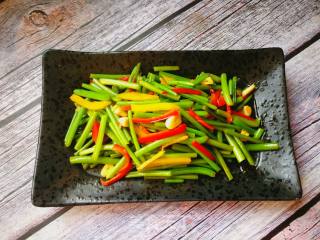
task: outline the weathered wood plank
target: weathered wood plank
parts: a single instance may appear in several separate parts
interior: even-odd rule
[[[212,1],[206,2],[206,6],[196,9],[190,10],[164,25],[162,28],[150,35],[145,39],[131,47],[130,50],[169,49],[236,49],[247,48],[270,47],[282,47],[285,53],[291,52],[308,40],[320,32],[320,15],[319,2],[315,0],[310,1],[306,0],[300,1],[274,1],[270,0],[264,1],[254,0],[241,2],[239,8],[235,7],[232,15],[222,18],[218,17],[227,9],[221,8],[216,14],[212,14],[211,8],[215,8],[216,2]]]
[[[5,98],[2,99],[3,96],[2,91],[0,95],[2,102],[7,103],[0,107],[7,106],[6,112],[9,112],[8,116],[18,110],[30,103],[29,100],[33,101],[37,99],[40,95],[40,91],[39,91],[41,71],[39,66],[40,62],[38,57],[38,62],[32,62],[28,65],[26,64],[17,71],[11,74],[9,74],[3,88],[0,89],[0,91],[5,88],[11,84],[11,88],[5,89],[6,93]],[[76,49],[97,50],[101,49],[105,50],[112,45],[108,45],[105,49],[103,45],[106,45],[105,38],[110,39],[110,42],[113,42],[114,38],[106,36],[106,27],[102,30],[97,28],[96,32],[102,32],[96,40],[91,39],[93,36],[89,34],[89,30],[94,27],[89,24],[84,27],[74,35],[64,41],[67,41],[61,43],[61,47],[65,46],[66,47],[76,50]],[[19,149],[23,149],[25,143],[22,142],[19,146],[19,142],[13,146],[5,149],[5,151],[10,151],[10,155],[15,155],[14,159],[12,159],[13,165],[7,169],[15,169],[17,163],[20,159],[17,154],[13,154]],[[15,218],[20,218],[21,224],[25,224],[24,228],[20,228],[16,226],[17,231],[28,228],[33,226],[27,219],[28,215],[33,213],[33,209],[30,207],[30,212],[26,211],[22,217],[18,215],[13,215],[12,220],[13,218],[12,224]],[[33,157],[31,153],[29,158],[25,160],[24,159],[20,162],[21,166],[26,163],[30,161],[30,167],[26,168],[22,173],[28,172],[30,177],[32,173]],[[36,143],[35,143],[37,128],[37,126],[34,126],[33,130],[27,131],[30,133],[34,132],[33,138],[30,143],[33,147],[26,150],[35,152]],[[317,151],[318,149],[316,145],[308,151],[308,149],[303,149],[306,150],[306,154],[310,154],[309,157],[316,156]],[[214,19],[210,18],[199,23],[200,26],[205,25],[207,26],[203,31],[209,27],[213,20]],[[21,130],[17,133],[16,139],[19,139],[20,134],[18,133],[25,129],[25,125],[18,125],[14,124],[11,126],[16,126],[16,128]],[[181,216],[177,213],[174,215],[168,216],[172,223],[178,220]],[[22,175],[16,174],[18,175],[13,175],[11,179],[6,183],[9,185]],[[300,129],[307,127],[309,122],[308,118],[300,124]],[[290,46],[286,45],[285,40],[283,46],[288,54],[290,51]],[[295,26],[299,31],[300,36],[304,34],[300,29],[300,27]],[[6,99],[13,99],[16,100],[9,103],[5,101]],[[29,111],[31,112],[38,111],[35,106]],[[26,204],[30,203],[27,201],[21,203],[21,208]],[[171,28],[175,28],[174,22],[170,22]],[[28,193],[22,195],[25,199],[29,197]],[[14,137],[9,132],[6,136],[10,139],[10,137]],[[221,11],[215,12],[216,16],[221,15]],[[301,27],[308,26],[304,22]],[[210,13],[210,7],[205,11]],[[274,40],[274,45],[277,44],[277,40]],[[21,85],[16,88],[17,82]],[[12,202],[13,205],[19,205],[15,202]],[[301,151],[302,156],[304,156],[304,151]],[[231,28],[225,30],[231,32]],[[89,207],[90,211],[95,207]],[[202,217],[201,215],[198,220],[201,221]],[[187,23],[176,23],[184,25]],[[185,37],[184,42],[189,38]],[[204,4],[210,4],[208,2],[204,2]],[[196,5],[197,10],[200,5]],[[16,93],[12,90],[17,90],[17,95]],[[288,17],[285,22],[290,20]],[[305,36],[307,40],[309,35]],[[204,41],[209,38],[203,38]],[[313,132],[314,131],[319,128],[314,128]],[[232,18],[231,15],[227,20]],[[293,43],[288,40],[289,44]],[[89,45],[88,49],[85,45]],[[5,131],[9,131],[7,127]],[[106,220],[102,218],[102,222]],[[118,24],[113,25],[118,27]],[[27,115],[30,114],[27,110]],[[268,25],[261,27],[268,27]],[[165,31],[161,29],[162,33]],[[21,68],[23,71],[19,72]],[[12,112],[9,111],[13,108]],[[291,47],[294,48],[294,44]],[[34,119],[38,119],[36,116]],[[205,5],[200,6],[205,7]],[[229,15],[227,13],[226,17]],[[308,140],[308,137],[305,138]],[[26,75],[30,73],[30,75]],[[18,236],[18,234],[14,236]],[[60,47],[60,45],[57,46]],[[3,79],[0,80],[3,81]],[[3,112],[3,110],[0,111]],[[214,208],[214,206],[211,207]],[[25,222],[22,221],[25,220]],[[99,232],[99,230],[96,231]]]
[[[140,230],[135,231],[133,226],[138,229],[144,229],[144,239],[150,239],[156,237],[156,239],[176,239],[180,238],[191,239],[201,238],[206,239],[214,238],[219,239],[260,239],[285,220],[312,198],[318,194],[320,190],[320,182],[318,175],[320,168],[319,162],[320,156],[320,144],[315,142],[314,151],[314,155],[310,156],[311,149],[304,151],[297,159],[301,177],[304,194],[302,199],[298,201],[280,202],[282,201],[256,202],[201,202],[182,215],[178,215],[169,211],[165,214],[166,223],[170,222],[169,226],[150,221],[148,214],[145,214],[147,221],[139,220],[130,218],[123,220],[123,215],[128,212],[124,206],[119,214],[112,216],[120,221],[112,220],[112,224],[100,225],[92,230],[92,235],[67,222],[78,222],[77,226],[81,225],[83,229],[91,228],[104,220],[109,218],[112,208],[101,214],[101,207],[89,207],[88,215],[85,219],[81,212],[87,210],[87,207],[74,207],[55,221],[43,228],[32,236],[33,239],[40,239],[46,236],[54,236],[60,238],[69,238],[74,235],[81,236],[81,232],[86,235],[85,238],[93,238],[98,231],[100,237],[114,236],[112,231],[116,226],[117,232],[130,232],[130,236],[140,236]],[[307,78],[309,75],[318,76],[320,64],[319,58],[320,48],[320,40],[287,63],[287,84],[301,80],[301,84],[306,84],[314,79]],[[301,138],[305,135],[304,142],[313,141],[320,138],[320,121],[310,126],[304,126],[305,128],[294,135],[293,139],[295,147],[301,145]],[[292,96],[288,91],[290,98],[289,106],[295,108],[291,105],[296,101],[301,101],[302,105],[310,96],[314,97],[314,93],[306,96],[304,90]],[[158,212],[152,214],[161,214],[167,209],[161,208]],[[121,236],[116,235],[120,239],[126,239],[128,234]],[[126,226],[118,223],[126,220]],[[158,229],[158,233],[153,233],[152,229]],[[314,88],[313,93],[318,91],[319,88]],[[93,215],[95,224],[90,220]],[[299,61],[302,59],[308,59],[304,61]],[[315,100],[317,100],[320,96],[318,95]],[[53,231],[58,228],[60,231]],[[307,107],[311,110],[312,106]]]
[[[40,97],[41,81],[41,57],[37,57],[29,63],[24,65],[24,75],[15,75],[16,72],[9,74],[6,83],[1,79],[2,88],[0,90],[0,95],[4,97],[3,90],[9,94],[7,105],[0,109],[1,116],[7,116],[8,112],[16,110],[16,106],[29,99],[34,102],[26,109],[21,116],[19,111],[16,119],[0,126],[0,143],[1,141],[0,150],[2,162],[0,164],[1,193],[0,194],[0,222],[6,222],[6,225],[2,224],[0,228],[3,238],[14,239],[35,227],[61,210],[61,208],[40,209],[32,206],[30,200],[30,195],[31,179],[33,171],[39,125],[40,107],[33,97]],[[81,34],[91,35],[87,32],[100,23],[100,30],[96,27],[95,33],[103,34],[95,40],[90,36],[90,42],[91,46],[97,45],[96,51],[100,48],[114,46],[118,43],[141,33],[158,23],[174,12],[186,6],[192,1],[172,1],[166,4],[164,2],[154,1],[141,2],[138,4],[132,1],[132,6],[127,6],[126,10],[123,14],[118,11],[119,5],[104,12],[104,14],[112,18],[108,19],[104,16],[96,23],[92,22],[91,29],[84,26],[80,27],[82,31],[77,31],[75,35],[70,35],[69,42],[64,43],[66,47],[78,41],[78,47],[81,49],[83,45],[88,43],[85,41],[81,41]],[[51,41],[56,42],[55,35],[41,42],[46,42],[46,48],[50,47]],[[34,47],[30,46],[30,54],[34,49],[38,50],[39,46],[35,45]],[[22,90],[32,86],[28,95]],[[1,5],[0,11],[4,10],[9,10]],[[56,38],[60,38],[62,33],[60,33]],[[11,21],[10,17],[4,21]],[[54,8],[57,5],[49,5]],[[35,84],[29,85],[30,81]],[[130,14],[132,12],[136,13],[134,15]],[[110,44],[105,44],[110,40]],[[11,76],[16,76],[14,80]],[[30,6],[26,3],[31,8],[35,6]]]
[[[287,227],[282,231],[272,238],[272,240],[291,239],[319,239],[320,237],[320,202],[318,202],[318,203],[308,210],[308,212],[294,221]]]
[[[241,212],[241,218],[233,210],[228,212],[234,217],[223,225],[225,203],[220,207],[216,213],[211,214],[211,216],[199,225],[190,226],[183,230],[183,219],[164,232],[159,237],[169,236],[173,238],[185,237],[190,239],[201,237],[205,239],[214,237],[227,239],[240,238],[259,239],[264,236],[312,198],[320,192],[320,182],[316,176],[320,169],[319,163],[320,155],[320,145],[318,142],[320,138],[320,122],[310,124],[308,120],[304,121],[304,125],[299,125],[304,129],[300,131],[295,131],[297,125],[295,123],[306,114],[314,111],[315,104],[310,104],[311,101],[317,103],[320,99],[320,83],[312,88],[302,86],[309,86],[315,80],[309,76],[315,76],[319,73],[320,61],[319,53],[320,41],[319,41],[286,63],[286,67],[290,115],[290,118],[293,114],[297,116],[291,119],[291,125],[293,132],[297,132],[293,136],[293,140],[304,193],[302,200],[295,202],[256,202],[251,204],[250,208]],[[320,107],[316,107],[318,115],[320,112]],[[300,91],[291,91],[297,87]],[[309,148],[309,143],[314,146]],[[303,111],[298,111],[298,109],[303,109]],[[185,214],[185,219],[189,216]]]
[[[225,48],[238,48],[272,46],[282,47],[287,55],[320,31],[320,11],[315,1],[292,1],[280,4],[274,1],[266,1],[254,2],[232,0],[220,2],[210,1],[203,1],[166,24],[157,31],[151,34],[130,49],[134,50],[163,49],[202,49]],[[39,86],[41,79],[40,59],[37,58],[2,79],[4,87],[0,89],[0,111],[5,112],[0,117],[0,122],[34,101],[38,101],[41,93]],[[74,34],[57,45],[58,48],[67,48],[72,50],[95,51],[114,49],[115,43],[119,43],[116,36],[123,35],[124,30],[115,23],[110,26],[98,18],[78,31]],[[128,41],[124,41],[118,45],[122,50]],[[241,36],[242,32],[246,33],[250,38]],[[139,22],[134,24],[135,29],[139,27]],[[114,32],[109,35],[110,27]],[[271,13],[271,9],[277,9]]]
[[[0,203],[0,222],[2,223],[0,228],[1,230],[1,239],[16,239],[22,235],[26,231],[42,223],[53,215],[62,210],[61,208],[37,208],[32,206],[30,197],[31,191],[31,179],[27,182],[20,182],[21,186],[9,196]],[[19,182],[18,178],[15,180]],[[26,174],[30,176],[30,173]]]
[[[36,3],[30,0],[24,5],[18,4],[16,8],[3,9],[6,13],[0,15],[7,19],[0,30],[0,46],[4,46],[8,47],[0,50],[0,76],[4,76],[0,80],[3,87],[0,90],[0,94],[2,102],[0,108],[1,114],[0,121],[4,119],[37,99],[39,103],[41,92],[41,53],[48,48],[66,48],[70,50],[97,51],[107,51],[121,43],[133,39],[177,11],[188,5],[193,0],[157,1],[138,1],[131,0],[121,1],[121,5],[116,1],[95,1],[91,3],[85,3],[82,1],[75,1],[77,4],[72,5],[71,1],[61,1],[45,4],[41,4],[43,1]],[[48,15],[48,24],[41,26],[30,24],[30,18],[29,13],[37,9],[39,9]],[[30,33],[26,33],[29,29],[26,25],[31,27]],[[56,21],[61,17],[62,21]],[[14,72],[10,70],[17,68]],[[12,1],[7,1],[9,5]]]
[[[107,27],[105,31],[114,31],[116,27],[119,34],[114,34],[115,42],[109,42],[107,38],[103,38],[105,47],[112,45],[116,42],[124,40],[123,35],[129,36],[138,30],[145,27],[146,23],[150,24],[155,23],[191,2],[191,0],[181,1],[160,2],[158,1],[137,1],[128,0],[119,2],[114,0],[110,1],[91,1],[79,0],[73,1],[69,0],[65,1],[61,0],[52,1],[34,0],[30,0],[24,1],[22,5],[20,1],[13,0],[4,2],[0,10],[0,45],[2,49],[0,52],[0,66],[1,72],[0,77],[13,70],[30,59],[40,54],[45,50],[54,46],[75,32],[90,23],[92,27],[98,28],[103,35],[102,28]],[[91,43],[100,35],[91,30]],[[130,31],[123,31],[129,24],[133,29]],[[121,21],[121,27],[118,29],[118,25]],[[82,44],[88,44],[87,41]]]

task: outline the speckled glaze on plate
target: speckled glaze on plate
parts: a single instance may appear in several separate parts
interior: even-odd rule
[[[117,202],[155,201],[212,200],[288,200],[300,198],[302,193],[299,177],[293,151],[288,120],[283,51],[277,47],[267,49],[235,50],[191,51],[163,51],[94,53],[76,52],[61,50],[49,50],[43,55],[42,114],[37,158],[33,182],[32,197],[33,204],[37,206],[55,206],[108,203]],[[244,81],[251,83],[255,82],[259,87],[255,94],[255,102],[256,114],[263,119],[263,124],[267,131],[267,138],[279,142],[282,148],[280,151],[264,152],[256,155],[257,161],[256,169],[246,169],[243,173],[237,163],[228,163],[234,176],[234,181],[228,182],[222,171],[214,178],[202,177],[197,181],[187,181],[182,184],[167,184],[157,181],[144,181],[140,179],[123,180],[109,187],[104,187],[99,184],[98,178],[88,175],[78,166],[71,166],[67,160],[72,153],[71,148],[65,148],[63,139],[73,113],[74,107],[69,98],[74,88],[79,87],[81,83],[88,81],[89,73],[129,73],[133,65],[138,62],[142,62],[142,72],[152,71],[152,65],[178,65],[182,67],[181,74],[191,77],[202,71],[218,73],[225,72],[231,75],[237,75]]]

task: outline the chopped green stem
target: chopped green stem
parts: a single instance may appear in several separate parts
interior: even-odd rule
[[[254,120],[249,120],[245,118],[239,116],[233,115],[232,116],[233,120],[237,119],[241,121],[251,127],[259,127],[259,126],[261,122],[262,121],[258,118]]]
[[[232,99],[231,98],[228,85],[227,76],[224,72],[222,75],[221,73],[221,85],[223,96],[227,104],[227,105],[232,106],[234,105],[232,104],[234,104]]]
[[[176,178],[171,178],[167,179],[164,179],[164,183],[171,184],[183,183],[184,181],[184,179]]]
[[[140,149],[140,145],[139,145],[137,137],[135,132],[134,125],[132,119],[132,111],[130,111],[132,110],[128,111],[128,116],[129,126],[130,132],[132,139],[132,141],[136,150],[139,150]]]
[[[238,79],[235,75],[232,80],[233,89],[232,98],[233,102],[236,103],[237,99],[237,83]]]
[[[103,141],[105,133],[107,119],[107,115],[105,114],[101,116],[100,125],[98,135],[92,156],[92,160],[96,162],[99,157],[102,146]]]
[[[172,175],[171,171],[167,170],[151,170],[149,171],[143,172],[133,171],[127,174],[126,177],[127,178],[147,177],[171,177]]]
[[[195,111],[196,114],[201,117],[207,118],[209,115],[210,114],[206,111]]]
[[[131,142],[132,139],[131,136],[126,128],[122,128],[122,130],[128,142]]]
[[[227,144],[220,142],[216,140],[210,139],[208,139],[207,143],[212,146],[222,149],[230,151],[234,150],[233,149],[233,147]]]
[[[93,79],[93,82],[106,93],[111,97],[116,97],[117,94],[114,92],[109,88],[101,84],[97,79]]]
[[[178,102],[172,102],[174,103],[181,108],[186,109],[188,109],[192,107],[193,103],[192,101],[188,100],[182,100]]]
[[[223,135],[222,131],[218,130],[217,133],[217,140],[222,143],[223,143]]]
[[[167,98],[171,99],[175,101],[178,101],[180,98],[180,96],[175,95],[165,94],[164,95],[163,90],[160,89],[149,83],[142,80],[141,81],[140,79],[139,84],[142,86],[148,89],[149,90],[159,94],[160,95]]]
[[[196,78],[193,82],[194,86],[195,85],[199,84],[203,81],[208,77],[209,77],[209,74],[207,73],[202,72],[198,75],[197,76]]]
[[[137,63],[137,64],[133,69],[129,77],[129,78],[128,82],[130,83],[136,81],[140,71],[141,63]]]
[[[100,80],[99,78],[99,82],[104,85],[108,85],[117,86],[123,88],[128,88],[137,90],[141,87],[138,84],[130,82],[120,80],[116,80],[110,79],[101,78]]]
[[[191,79],[180,76],[170,73],[164,72],[165,71],[160,71],[159,74],[160,77],[163,77],[167,79],[170,78],[168,79],[173,79],[179,81],[183,81],[190,82],[191,80]]]
[[[236,142],[240,148],[245,157],[250,165],[254,166],[255,165],[255,161],[254,160],[248,151],[243,143],[238,137],[234,137],[234,138]]]
[[[162,115],[161,113],[144,112],[135,112],[134,115],[135,118],[147,118],[156,117]]]
[[[97,112],[93,112],[90,116],[88,121],[83,131],[74,148],[77,150],[81,149],[87,138],[92,129],[92,127],[96,118],[97,114]]]
[[[176,71],[180,70],[180,67],[178,66],[154,66],[153,69],[155,72],[166,71]]]
[[[117,174],[124,164],[126,160],[125,161],[125,157],[122,157],[112,168],[108,169],[107,173],[106,174],[106,178],[109,179],[113,177]]]
[[[124,77],[128,77],[131,75],[127,74],[97,74],[91,73],[90,76],[91,79],[98,79],[102,78],[113,79],[119,79]]]
[[[253,138],[260,139],[261,139],[262,135],[263,135],[265,130],[262,128],[258,128],[254,133],[254,134]]]
[[[192,160],[191,164],[205,164],[206,166],[207,162],[205,160],[201,159],[194,159],[196,160]]]
[[[221,78],[219,76],[212,74],[210,74],[210,76],[213,80],[214,81],[218,83],[222,82],[221,81]]]
[[[171,148],[173,149],[171,150],[182,152],[188,152],[186,153],[193,152],[191,151],[193,150],[188,147],[182,144],[173,144]]]
[[[220,171],[220,167],[213,161],[206,156],[200,151],[197,148],[193,147],[190,143],[188,146],[198,154],[202,157],[213,170],[217,172]]]
[[[232,128],[231,129],[241,130],[241,127],[231,124],[219,122],[220,121],[210,120],[204,120],[211,125],[212,125],[215,127]]]
[[[171,87],[169,86],[164,85],[154,81],[153,81],[149,83],[156,87],[160,89],[164,92],[167,92],[167,94],[172,94],[170,95],[178,96],[178,94],[171,90]]]
[[[215,172],[210,169],[202,167],[188,167],[184,168],[180,168],[171,170],[172,176],[182,175],[189,174],[197,174],[206,175],[210,177],[214,177],[215,176]]]
[[[137,157],[132,151],[129,147],[130,146],[124,145],[124,147],[128,153],[132,160],[135,166],[139,166],[141,164],[138,158]]]
[[[236,141],[234,140],[233,136],[231,136],[225,133],[225,136],[230,145],[233,147],[233,152],[238,162],[241,163],[244,159],[245,161],[245,157],[242,152]]]
[[[194,141],[196,141],[201,144],[203,144],[207,142],[208,138],[208,136],[201,136],[203,137],[194,138],[190,138],[182,142],[182,143],[190,145],[188,144],[190,144]]]
[[[127,106],[132,104],[136,105],[143,104],[149,104],[158,103],[161,101],[158,99],[154,100],[150,100],[134,101],[118,101],[116,104],[120,106]]]
[[[256,130],[250,127],[243,121],[239,118],[234,118],[233,120],[233,124],[240,127],[240,128],[245,130],[249,133],[253,135],[254,133],[255,135]]]
[[[243,99],[242,97],[242,102],[240,102],[240,106],[239,104],[236,109],[238,112],[240,110],[252,99],[253,95],[252,94],[248,96],[243,100]]]
[[[279,150],[280,148],[279,144],[277,143],[262,143],[260,144],[246,144],[245,146],[248,151],[268,151]]]
[[[124,134],[121,130],[121,129],[118,125],[114,114],[112,110],[108,107],[107,109],[106,107],[106,111],[111,121],[111,126],[115,131],[114,133],[116,134],[120,141],[120,142],[124,143],[124,145],[128,144],[128,142]]]
[[[223,131],[228,134],[239,138],[242,139],[248,140],[248,141],[256,143],[263,143],[263,141],[259,139],[254,139],[256,138],[251,137],[238,133],[231,129],[224,128]]]
[[[109,100],[110,98],[110,96],[108,94],[100,92],[87,91],[87,90],[80,89],[76,89],[72,92],[75,94],[79,96],[80,96],[95,100]]]
[[[80,107],[76,109],[70,124],[64,140],[66,148],[70,146],[78,128],[80,122],[84,115],[86,111],[86,109],[82,107]]]
[[[184,157],[189,158],[195,158],[197,157],[197,153],[193,153],[194,152],[190,153],[168,153],[163,155],[162,157],[173,158],[180,158]]]
[[[81,147],[83,148],[80,148],[76,153],[75,151],[74,155],[80,155],[80,152],[87,149],[88,148],[92,145],[93,141],[92,139],[88,139],[90,140]]]
[[[101,93],[102,89],[99,88],[91,84],[82,83],[81,87],[91,91],[99,93]]]
[[[199,130],[211,137],[213,137],[212,133],[211,133],[198,122],[184,110],[180,108],[180,112],[183,117],[195,127]]]
[[[69,159],[70,163],[73,164],[111,164],[113,165],[120,161],[120,159],[118,158],[103,157],[99,157],[97,160],[93,160],[91,156],[71,156]]]
[[[187,128],[187,132],[190,132],[195,134],[199,136],[205,136],[206,134],[201,131],[188,127]]]
[[[146,154],[154,150],[159,147],[168,143],[176,139],[177,138],[176,136],[172,136],[172,137],[165,138],[160,140],[158,140],[147,145],[146,145],[140,149],[135,152],[135,154],[137,157],[141,157],[141,156]]]
[[[230,181],[234,178],[233,177],[231,173],[230,170],[224,160],[223,157],[219,151],[215,148],[214,149],[213,148],[214,152],[214,153],[219,164],[221,166],[225,173],[229,181]]]
[[[199,98],[199,96],[188,94],[180,94],[184,97],[194,101],[202,104],[210,108],[211,109],[216,110],[217,108],[217,107],[209,103],[208,102],[208,101],[201,98]]]

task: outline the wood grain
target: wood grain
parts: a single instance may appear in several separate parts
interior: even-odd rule
[[[91,41],[82,43],[87,44],[98,38],[100,34],[106,34],[100,30],[107,26],[106,30],[113,33],[115,40],[110,42],[105,37],[103,42],[106,47],[124,39],[124,34],[127,37],[149,24],[155,23],[191,2],[191,0],[181,1],[142,1],[138,2],[131,0],[127,0],[119,2],[114,0],[110,1],[58,0],[52,1],[36,0],[28,0],[19,5],[20,1],[15,0],[3,2],[0,11],[0,44],[2,51],[0,51],[0,66],[1,72],[0,77],[13,70],[29,60],[40,55],[43,51],[56,45],[79,30],[90,24],[93,29],[95,27],[100,29],[99,33],[91,31]],[[121,27],[117,29],[117,33],[113,32],[116,25]]]
[[[287,227],[282,231],[272,238],[272,240],[290,239],[294,240],[295,239],[313,239],[315,240],[320,238],[320,202],[319,202],[311,208],[309,210],[306,214],[295,220]]]
[[[18,42],[16,47],[24,49],[17,58],[17,64],[24,63],[14,71],[10,73],[5,62],[1,70],[6,76],[1,79],[0,98],[0,143],[1,160],[0,175],[2,190],[0,196],[0,222],[9,223],[0,225],[3,238],[15,238],[45,221],[61,209],[38,209],[30,205],[30,186],[36,148],[39,118],[39,102],[41,82],[41,64],[40,57],[35,57],[39,48],[45,49],[53,46],[75,50],[97,51],[128,47],[131,40],[141,35],[146,37],[131,49],[180,49],[229,48],[238,48],[268,46],[279,46],[284,48],[286,54],[290,53],[319,32],[319,9],[316,1],[291,1],[286,3],[266,1],[223,1],[219,2],[203,1],[169,22],[165,26],[145,34],[160,21],[189,2],[172,1],[166,3],[155,1],[147,1],[139,4],[132,4],[122,12],[117,11],[120,5],[110,7],[110,11],[101,12],[98,8],[94,10],[96,18],[81,25],[72,25],[73,31],[59,32],[26,47]],[[134,204],[81,207],[72,209],[35,236],[39,238],[49,229],[57,230],[53,227],[59,227],[58,235],[71,238],[74,234],[93,238],[100,234],[107,237],[110,233],[105,225],[97,224],[99,221],[116,231],[115,236],[120,236],[121,229],[138,235],[145,232],[150,236],[188,236],[193,234],[192,229],[197,226],[211,226],[205,219],[214,219],[219,220],[222,215],[227,215],[223,223],[226,230],[238,218],[248,221],[246,217],[255,218],[257,213],[252,211],[245,215],[246,209],[250,209],[253,203],[249,202],[199,202],[187,202],[185,203],[150,203],[140,209]],[[262,215],[273,222],[255,230],[254,237],[263,236],[284,220],[311,198],[319,191],[319,183],[314,179],[320,167],[316,164],[319,159],[319,108],[313,107],[319,103],[319,86],[314,78],[319,76],[319,43],[291,60],[291,67],[287,67],[289,98],[290,104],[291,127],[295,134],[294,141],[300,169],[303,176],[303,186],[306,190],[302,201],[292,205],[264,205],[260,202],[254,209],[260,210],[259,205],[267,208]],[[0,22],[4,24],[9,21],[18,21],[19,11],[28,15],[28,10],[18,10],[22,6],[18,5],[7,9],[17,14],[0,14]],[[79,233],[67,223],[73,220],[85,226]],[[127,209],[135,209],[127,223],[126,219]],[[22,57],[25,50],[30,60],[25,64]],[[85,229],[92,229],[93,234],[89,236],[84,233]],[[58,5],[49,5],[48,9],[53,9],[63,2],[57,1]],[[274,207],[284,215],[279,216],[276,212],[271,211]],[[106,216],[116,220],[106,224]],[[0,4],[0,12],[4,10],[3,5],[11,0]],[[124,225],[118,229],[118,221],[123,221]],[[225,236],[221,226],[219,236]],[[20,41],[29,41],[28,37]],[[153,213],[157,217],[149,218]],[[137,214],[139,221],[134,220]],[[0,26],[0,34],[4,30]],[[46,6],[41,5],[45,12]],[[228,212],[230,208],[234,214]],[[134,231],[135,227],[141,231]],[[176,226],[183,225],[182,229]],[[210,230],[206,236],[210,236]]]
[[[24,5],[19,5],[15,8],[7,6],[9,11],[5,8],[2,10],[9,13],[0,14],[0,22],[4,21],[4,25],[0,30],[0,46],[10,46],[0,50],[0,80],[3,86],[0,90],[0,95],[3,102],[0,107],[1,114],[0,121],[20,110],[24,107],[36,100],[40,102],[39,98],[41,94],[41,55],[47,48],[66,48],[70,50],[99,51],[107,51],[138,36],[156,25],[160,22],[189,4],[193,0],[158,1],[155,0],[151,1],[146,0],[142,1],[127,0],[117,4],[118,1],[94,1],[85,5],[83,8],[79,7],[85,4],[80,1],[64,1],[53,2],[49,4],[37,4],[30,0]],[[37,32],[33,34],[25,34],[27,28],[26,24],[30,21],[30,12],[36,9],[40,9],[51,17],[53,26],[51,26],[50,19],[48,25],[41,26],[32,25],[32,31]],[[60,21],[56,22],[56,14],[68,14]],[[20,35],[25,36],[17,42]],[[2,15],[7,21],[1,20]],[[64,13],[72,10],[72,13]],[[12,3],[9,0],[7,4]],[[4,124],[0,122],[0,126]],[[8,30],[11,34],[7,33]]]
[[[132,207],[129,203],[113,216],[116,220],[112,220],[105,225],[97,225],[110,217],[110,212],[113,213],[113,207],[117,209],[122,205],[105,206],[106,210],[102,212],[100,206],[80,207],[74,207],[55,221],[51,223],[32,236],[33,239],[41,239],[45,236],[63,238],[70,238],[75,235],[80,237],[84,233],[86,238],[94,238],[99,231],[99,237],[113,236],[122,239],[127,238],[127,234],[117,235],[121,232],[125,233],[129,232],[133,239],[139,239],[141,233],[139,229],[144,229],[144,239],[154,238],[159,239],[194,239],[198,238],[207,239],[259,239],[263,237],[320,192],[320,182],[318,175],[320,168],[319,162],[320,156],[320,144],[315,142],[314,150],[316,155],[310,156],[311,149],[304,151],[297,159],[301,176],[304,194],[302,200],[283,202],[279,201],[259,202],[201,202],[189,208],[188,212],[175,212],[167,211],[166,207],[162,207],[153,212],[154,216],[163,215],[167,225],[150,220],[149,212],[145,214],[146,221],[140,220],[140,214],[144,215],[143,211],[139,211],[139,218],[132,218],[131,212],[126,218],[127,209]],[[320,67],[320,40],[287,63],[288,84],[301,80],[301,84],[307,84],[314,79],[307,78],[309,75],[318,76]],[[306,136],[303,142],[312,142],[320,137],[320,131],[314,131],[320,128],[320,123],[309,126],[305,126],[304,130],[296,133],[293,137],[295,147],[301,146],[301,137]],[[310,99],[303,90],[293,97],[289,90],[288,94],[291,98],[289,104],[290,108],[294,102],[300,100],[302,104]],[[94,228],[90,234],[67,222],[77,222],[76,226],[81,225],[83,229]],[[313,96],[320,88],[314,88],[309,96]],[[158,229],[158,234],[154,233],[152,229]],[[300,61],[300,59],[308,59],[309,61]],[[82,211],[88,214],[85,218]],[[117,228],[116,235],[112,232]],[[134,210],[133,216],[138,215]],[[124,225],[118,223],[125,221]],[[312,100],[318,100],[319,96]]]
[[[238,3],[231,2],[229,6],[216,9],[216,1],[209,1],[203,2],[204,6],[196,9],[191,9],[165,25],[160,29],[139,42],[130,48],[131,50],[168,49],[236,49],[266,47],[282,47],[286,54],[294,50],[311,38],[320,32],[320,14],[319,1],[315,0],[289,1],[275,1],[269,0],[265,1],[256,0],[252,1],[242,1]],[[229,12],[225,15],[221,16],[223,12]]]
[[[153,49],[157,50],[168,49],[201,49],[228,48],[234,44],[233,48],[238,48],[272,46],[278,46],[283,48],[286,55],[320,31],[320,11],[315,1],[290,1],[278,6],[279,2],[271,1],[254,2],[233,0],[220,2],[210,1],[202,1],[189,10],[178,16],[156,31],[148,35],[130,50],[142,50]],[[2,79],[4,87],[0,89],[0,109],[3,113],[0,117],[0,125],[5,124],[15,117],[14,112],[23,110],[30,104],[40,103],[41,61],[39,57],[22,66],[14,72]],[[71,50],[94,51],[123,48],[130,40],[119,41],[118,36],[125,34],[124,38],[130,36],[123,28],[124,25],[119,26],[116,22],[110,23],[99,17],[56,45],[57,48],[66,48]],[[133,19],[132,28],[136,29],[143,21],[139,17],[140,21]],[[237,33],[246,32],[250,38],[244,41],[242,36]],[[140,30],[145,30],[150,27],[149,25]],[[146,17],[142,11],[140,17]],[[268,14],[273,9],[277,10]],[[305,14],[304,17],[297,17]],[[133,29],[129,28],[132,34]],[[136,33],[131,37],[136,37]]]

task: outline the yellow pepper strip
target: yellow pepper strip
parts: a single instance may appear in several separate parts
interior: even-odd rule
[[[151,158],[144,162],[139,166],[137,168],[138,171],[142,171],[143,170],[150,164],[152,164],[152,162],[156,160],[165,154],[165,151],[164,150],[160,150],[158,153],[154,154]]]
[[[156,159],[149,163],[145,165],[143,169],[139,170],[141,171],[142,170],[151,169],[163,166],[171,166],[182,165],[186,165],[191,163],[191,158],[189,157],[179,157],[175,158],[165,157],[161,157],[157,159]]]
[[[188,139],[188,135],[177,135],[175,139],[169,142],[162,146],[162,150],[163,149],[167,147],[176,143],[178,143],[184,141]]]
[[[211,77],[207,77],[206,79],[201,82],[201,85],[209,85],[213,84],[213,79]]]
[[[159,96],[158,95],[154,95],[142,93],[136,92],[125,92],[117,95],[117,98],[127,100],[137,101],[152,100],[158,100],[159,98]]]
[[[95,101],[91,102],[77,95],[73,94],[69,99],[78,105],[90,110],[100,110],[105,108],[112,103],[109,101]]]
[[[108,170],[114,166],[110,164],[105,164],[101,170],[100,175],[104,177],[106,177],[107,173]]]
[[[149,104],[132,104],[131,106],[131,110],[134,112],[149,112],[162,111],[166,111],[170,110],[179,109],[179,106],[173,103],[153,103]]]

